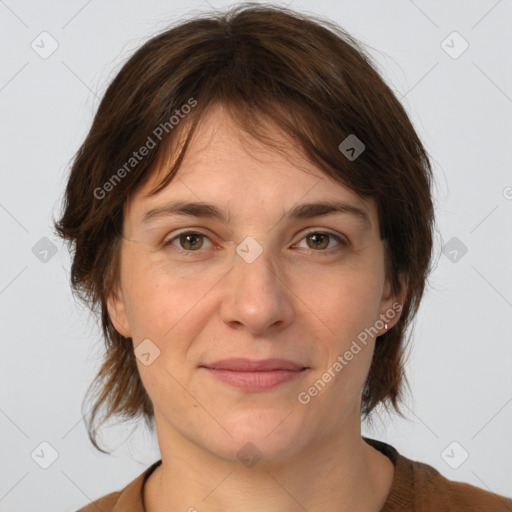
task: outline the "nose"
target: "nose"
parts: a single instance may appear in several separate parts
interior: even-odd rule
[[[225,286],[221,308],[221,319],[233,329],[246,330],[253,335],[267,334],[271,329],[282,329],[291,324],[294,318],[293,295],[286,282],[286,278],[281,277],[278,267],[264,250],[251,264],[238,255],[235,256],[233,266],[224,281]]]

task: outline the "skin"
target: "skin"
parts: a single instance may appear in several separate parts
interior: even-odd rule
[[[297,400],[298,393],[307,390],[348,349],[359,334],[388,312],[394,303],[403,303],[405,287],[400,295],[393,294],[384,273],[384,246],[379,237],[377,208],[373,200],[366,200],[326,175],[289,144],[287,156],[241,133],[221,105],[215,106],[203,120],[175,180],[153,197],[147,194],[160,177],[161,168],[125,205],[119,285],[108,298],[109,313],[118,333],[132,338],[135,347],[148,338],[161,352],[148,366],[137,360],[140,377],[154,405],[156,428],[163,464],[150,475],[143,493],[148,512],[262,510],[289,512],[305,509],[309,512],[379,511],[391,488],[394,470],[391,460],[361,440],[360,397],[369,368],[376,338],[370,338],[366,346],[306,405]],[[229,357],[292,359],[310,368],[297,379],[261,393],[241,390],[217,379],[199,365]],[[213,203],[230,214],[226,224],[218,219],[178,216],[154,219],[150,225],[140,223],[145,211],[177,199]],[[299,203],[342,200],[365,210],[372,224],[368,230],[355,215],[340,213],[308,219],[283,219],[286,212]],[[248,236],[253,237],[264,251],[250,264],[239,256],[234,249]],[[249,441],[262,457],[252,468],[242,464],[236,453]],[[206,235],[184,240],[176,235],[187,230]],[[386,322],[390,330],[400,317],[398,313]],[[268,130],[276,139],[283,136],[269,126]],[[337,236],[318,238],[318,234],[327,232]],[[309,231],[317,233],[317,241],[311,239]]]

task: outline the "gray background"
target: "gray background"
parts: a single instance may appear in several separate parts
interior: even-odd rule
[[[512,273],[510,264],[512,223],[512,140],[511,1],[294,1],[289,7],[331,18],[368,45],[384,76],[401,97],[434,162],[437,183],[435,193],[439,232],[436,248],[439,258],[416,323],[408,370],[412,393],[405,402],[406,419],[384,417],[364,433],[392,444],[405,456],[431,464],[450,479],[468,482],[501,494],[512,495],[512,369]],[[135,424],[108,428],[103,439],[116,448],[112,457],[100,453],[89,443],[81,417],[81,400],[100,363],[103,348],[98,329],[83,307],[72,299],[69,284],[69,257],[66,247],[49,232],[52,215],[57,216],[71,158],[85,136],[102,93],[122,64],[143,42],[181,16],[211,8],[203,1],[44,1],[0,0],[0,139],[1,143],[0,230],[2,244],[0,272],[0,314],[2,341],[0,364],[0,511],[72,511],[100,496],[121,488],[159,458],[157,440]],[[52,39],[59,45],[55,52],[43,59],[40,53],[51,50]],[[46,470],[39,465],[50,463],[53,449],[59,456]],[[212,7],[219,8],[229,4],[211,0]],[[470,45],[461,55],[465,40]]]

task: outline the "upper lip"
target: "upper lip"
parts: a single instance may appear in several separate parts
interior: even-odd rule
[[[226,359],[201,365],[201,366],[212,369],[219,369],[235,371],[244,371],[248,372],[253,371],[261,371],[284,370],[300,371],[308,367],[290,360],[282,359],[275,359],[255,360],[240,358],[234,359]]]

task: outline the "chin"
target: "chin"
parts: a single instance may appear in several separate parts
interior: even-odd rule
[[[209,448],[213,453],[230,462],[240,462],[247,467],[260,466],[264,464],[277,464],[286,462],[300,450],[302,443],[298,442],[299,438],[304,438],[300,428],[295,428],[280,417],[270,427],[268,421],[258,422],[250,419],[237,424],[236,428],[225,427],[233,436],[227,435],[215,442],[215,446]]]

